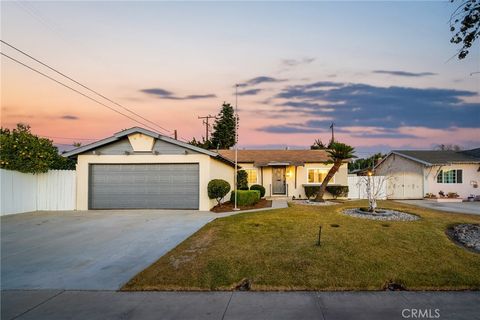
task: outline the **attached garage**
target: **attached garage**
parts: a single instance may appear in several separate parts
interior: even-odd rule
[[[387,199],[422,199],[424,194],[423,185],[423,168],[421,164],[406,158],[397,154],[391,153],[378,164],[375,169],[376,174],[388,177],[387,182]]]
[[[91,164],[89,170],[89,209],[199,209],[199,164],[155,164]]]
[[[215,204],[215,200],[208,197],[207,185],[213,179],[222,179],[227,181],[232,188],[234,179],[234,163],[216,152],[194,146],[143,128],[134,127],[117,133],[111,137],[86,145],[65,153],[64,156],[77,159],[77,193],[76,210],[105,209],[171,209],[210,210]]]

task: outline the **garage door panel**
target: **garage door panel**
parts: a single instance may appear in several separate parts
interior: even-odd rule
[[[198,209],[199,195],[199,164],[91,164],[90,169],[89,205],[90,209],[159,209],[163,208],[174,209]]]

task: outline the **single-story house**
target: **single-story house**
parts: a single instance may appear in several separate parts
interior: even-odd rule
[[[76,210],[105,209],[188,209],[209,210],[217,203],[208,197],[207,184],[213,179],[222,179],[227,181],[233,190],[235,170],[234,150],[219,150],[218,152],[197,147],[143,128],[136,127],[116,133],[112,136],[64,153],[64,157],[77,158],[77,187]],[[320,185],[332,164],[325,164],[328,160],[328,154],[322,150],[238,150],[238,167],[247,170],[250,185],[261,184],[267,189],[267,196],[301,197],[305,199],[304,185]],[[347,162],[332,179],[331,184],[340,185],[347,185]]]
[[[233,187],[234,179],[234,163],[217,153],[194,146],[143,128],[136,127],[116,133],[110,137],[75,149],[65,153],[64,156],[77,159],[77,189],[76,210],[99,209],[189,209],[208,210],[216,204],[214,200],[209,199],[207,189],[208,182],[213,179],[224,179]]]
[[[429,193],[436,195],[441,191],[446,194],[449,192],[455,192],[462,198],[466,198],[472,195],[476,196],[480,194],[479,184],[480,182],[480,148],[470,150],[462,151],[405,150],[396,150],[392,151],[380,162],[375,166],[375,175],[387,176],[387,197],[390,199],[421,199]]]
[[[324,150],[238,150],[238,164],[248,173],[248,185],[259,184],[265,187],[267,196],[273,197],[277,196],[282,197],[306,198],[305,193],[304,186],[319,186],[322,182],[332,165],[327,163],[329,159],[328,153]],[[328,185],[337,185],[348,186],[348,161],[345,161]],[[235,159],[235,150],[218,150],[219,154],[233,162]],[[325,198],[330,196],[327,192]]]

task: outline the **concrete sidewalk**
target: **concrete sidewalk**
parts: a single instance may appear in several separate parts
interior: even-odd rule
[[[126,292],[104,291],[65,291],[45,290],[27,291],[13,290],[1,292],[1,318],[5,320],[12,319],[145,319],[292,319],[365,319],[374,320],[416,318],[462,319],[480,319],[480,292]]]
[[[233,211],[224,213],[221,214],[232,215],[242,213],[256,212],[273,210],[275,209],[279,209],[288,208],[288,204],[287,200],[281,199],[275,199],[271,201],[273,202],[271,207],[255,209],[237,211]]]

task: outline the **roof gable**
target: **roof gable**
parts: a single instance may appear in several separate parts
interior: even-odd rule
[[[130,144],[130,149],[124,150],[125,148],[124,141],[128,141],[128,136],[140,133],[156,139],[155,143],[153,147],[152,154],[156,151],[161,154],[161,149],[175,150],[178,155],[178,150],[182,149],[187,151],[191,151],[195,153],[205,154],[231,165],[233,165],[233,162],[212,151],[191,145],[146,129],[138,127],[134,127],[116,133],[112,136],[72,150],[64,153],[63,157],[75,157],[81,154],[98,151],[102,149],[111,151],[116,150],[114,154],[122,154],[117,147],[123,148],[123,155],[125,151],[129,152],[133,149]],[[173,145],[169,148],[165,148],[168,144]],[[156,145],[158,150],[156,150]]]

